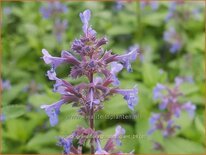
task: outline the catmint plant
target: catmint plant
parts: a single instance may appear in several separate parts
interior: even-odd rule
[[[101,146],[100,131],[95,130],[94,116],[96,112],[104,108],[103,102],[107,99],[116,94],[122,95],[127,104],[129,109],[134,110],[134,108],[138,102],[138,96],[137,98],[138,91],[136,87],[129,89],[120,89],[119,86],[120,82],[117,77],[117,74],[124,68],[126,68],[128,72],[132,72],[131,62],[135,61],[139,53],[139,49],[137,48],[129,52],[122,55],[113,54],[111,50],[108,51],[103,49],[103,45],[107,44],[108,40],[105,36],[100,39],[96,37],[96,32],[89,24],[91,16],[91,10],[86,10],[82,13],[80,13],[80,17],[83,24],[82,28],[83,34],[80,38],[73,41],[70,51],[62,51],[60,57],[52,57],[46,49],[42,49],[44,63],[51,65],[51,69],[46,72],[49,79],[55,82],[53,90],[55,92],[61,94],[61,98],[57,102],[50,105],[42,105],[41,108],[44,109],[49,118],[52,127],[58,124],[58,117],[61,107],[68,104],[79,107],[78,113],[88,119],[89,127],[79,127],[67,137],[59,137],[58,145],[63,147],[64,151],[64,154],[82,154],[82,149],[86,142],[90,143],[91,154],[105,154],[114,153],[121,154],[121,152],[114,152],[115,146],[117,145],[121,145],[120,137],[125,134],[126,131],[120,126],[116,126],[115,134],[110,137],[104,147]],[[78,84],[74,86],[67,81],[62,79],[57,76],[55,71],[61,64],[68,64],[72,65],[69,75],[71,78],[75,79],[84,75],[88,80],[88,82]]]
[[[190,78],[182,77],[178,77],[176,78],[175,79],[175,84],[174,88],[170,88],[162,84],[158,83],[154,89],[153,90],[153,96],[154,100],[160,100],[159,109],[162,112],[156,113],[152,113],[152,114],[149,120],[150,126],[151,126],[149,131],[148,132],[149,135],[153,134],[155,131],[159,130],[165,139],[166,138],[172,136],[176,133],[177,130],[181,128],[182,127],[175,123],[175,117],[176,119],[180,117],[182,111],[186,111],[191,119],[194,117],[195,113],[196,106],[194,105],[189,101],[185,103],[181,103],[179,100],[179,97],[184,95],[183,94],[180,90],[180,85],[184,82],[192,82]],[[163,147],[158,142],[154,142],[154,149],[159,150],[163,150]]]
[[[62,38],[65,31],[68,26],[68,21],[66,20],[62,20],[60,19],[60,15],[67,12],[68,10],[67,6],[63,4],[58,1],[53,1],[55,2],[49,2],[48,6],[44,6],[40,8],[40,11],[43,17],[43,18],[47,19],[51,19],[53,23],[53,32],[56,37],[57,41],[60,42],[62,41]]]

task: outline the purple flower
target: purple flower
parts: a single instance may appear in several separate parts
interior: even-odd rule
[[[133,89],[127,90],[120,90],[122,89],[117,90],[117,94],[118,93],[124,96],[124,99],[127,101],[129,109],[134,110],[134,107],[137,105],[138,101],[138,96],[137,98],[138,91],[135,86]]]
[[[58,122],[58,115],[60,111],[61,106],[65,103],[65,100],[61,100],[53,104],[49,105],[42,105],[41,108],[44,109],[50,120],[50,123],[52,127],[56,125]]]
[[[137,48],[135,49],[134,49],[128,53],[123,55],[117,56],[116,58],[119,62],[123,63],[123,65],[127,70],[128,72],[132,72],[131,64],[130,63],[136,60],[137,56],[139,53],[139,49]]]
[[[115,138],[116,144],[120,146],[121,144],[121,142],[119,138],[120,138],[120,136],[125,134],[125,129],[123,128],[119,125],[118,127],[117,125],[114,136]]]
[[[56,77],[56,72],[53,70],[48,70],[46,75],[48,76],[49,80],[55,80],[55,81],[59,79]]]
[[[53,80],[57,82],[54,84],[54,88],[53,91],[55,92],[59,92],[57,93],[64,95],[69,93],[67,92],[66,91],[66,83],[62,80],[56,77],[56,73],[53,69],[48,71],[47,70],[47,75],[50,80]]]
[[[95,36],[96,32],[89,26],[89,22],[91,15],[91,11],[90,10],[86,10],[82,13],[80,13],[80,17],[83,24],[82,29],[86,36],[88,35]]]
[[[183,109],[188,112],[189,116],[192,118],[193,118],[195,114],[196,106],[191,103],[192,102],[189,102],[185,103],[183,106],[182,104],[182,109]]]
[[[70,138],[64,138],[60,137],[58,143],[57,144],[58,146],[62,146],[64,149],[64,154],[70,154],[70,151],[72,143],[72,138],[68,137]]]
[[[117,77],[116,78],[116,74],[122,70],[123,68],[124,67],[120,64],[116,62],[112,62],[111,65],[111,71],[113,83],[111,83],[115,86],[118,86],[120,83]]]
[[[48,64],[52,65],[52,69],[53,67],[54,69],[58,67],[60,65],[66,61],[66,59],[65,58],[53,57],[50,55],[46,49],[43,49],[42,52],[44,56],[43,55],[43,60],[44,60],[46,64]]]
[[[80,63],[77,59],[68,52],[66,51],[62,51],[61,53],[61,57],[54,57],[50,55],[46,49],[43,49],[42,52],[44,56],[43,55],[43,60],[44,60],[46,64],[50,64],[51,65],[53,70],[57,68],[60,65],[65,62],[72,64],[77,65]]]
[[[95,154],[110,154],[108,152],[101,148],[101,146],[99,140],[96,140],[96,145],[97,143],[96,150]]]
[[[162,91],[166,89],[167,88],[163,85],[158,83],[154,89],[153,90],[153,99],[156,100],[161,98],[162,96]]]

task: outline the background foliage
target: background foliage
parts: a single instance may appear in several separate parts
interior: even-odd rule
[[[49,67],[39,58],[42,57],[41,50],[45,47],[52,55],[59,56],[62,49],[69,50],[73,40],[82,34],[79,13],[86,9],[91,9],[92,13],[92,26],[97,32],[99,36],[107,36],[109,40],[109,44],[104,49],[112,49],[113,53],[123,54],[131,45],[139,44],[143,52],[143,57],[139,60],[133,63],[133,72],[129,74],[125,70],[119,74],[122,88],[129,88],[136,84],[139,89],[139,103],[136,107],[135,112],[131,113],[121,96],[115,96],[109,101],[105,102],[105,109],[98,114],[119,115],[138,115],[137,119],[124,120],[120,119],[111,119],[96,120],[96,129],[102,130],[104,135],[110,135],[114,133],[115,126],[118,124],[122,125],[126,130],[126,135],[139,135],[139,138],[127,138],[123,139],[122,151],[128,152],[135,148],[135,153],[161,153],[152,149],[152,139],[163,141],[166,152],[171,153],[204,153],[205,142],[204,93],[205,95],[204,82],[204,13],[204,2],[195,2],[184,6],[185,10],[197,7],[200,9],[199,20],[191,17],[187,20],[181,20],[171,19],[165,23],[165,18],[168,12],[169,2],[159,2],[159,8],[155,11],[148,6],[141,10],[138,2],[126,2],[121,10],[115,9],[116,2],[63,2],[69,9],[68,13],[62,14],[61,18],[69,20],[69,24],[63,37],[62,42],[58,43],[55,38],[52,32],[52,21],[48,19],[43,19],[39,10],[41,6],[47,5],[47,2],[3,2],[3,21],[1,25],[2,33],[2,80],[9,80],[11,84],[11,89],[2,89],[2,113],[1,118],[2,122],[2,148],[3,153],[61,153],[62,149],[55,145],[57,136],[65,136],[70,134],[79,125],[87,126],[87,122],[83,119],[69,119],[69,116],[76,115],[76,109],[69,105],[65,106],[61,109],[60,120],[57,126],[53,128],[50,127],[49,120],[44,111],[40,109],[40,105],[45,104],[49,104],[57,101],[59,96],[52,92],[52,82],[48,80],[45,74]],[[151,136],[146,135],[150,125],[148,122],[151,112],[158,111],[158,103],[153,100],[152,90],[157,83],[161,83],[169,85],[174,85],[174,78],[177,76],[189,76],[193,78],[193,83],[186,83],[180,88],[184,94],[183,101],[191,100],[197,107],[196,114],[194,120],[190,120],[184,112],[178,122],[183,127],[175,136],[164,140],[158,132]],[[169,52],[169,45],[163,39],[163,34],[170,26],[174,26],[178,28],[178,33],[182,35],[183,47],[177,53],[173,54]],[[58,73],[73,84],[86,80],[83,78],[74,80],[67,76],[69,68],[59,68]]]

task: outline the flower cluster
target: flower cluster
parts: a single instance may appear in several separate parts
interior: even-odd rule
[[[53,27],[53,32],[56,37],[57,41],[60,42],[62,41],[62,36],[64,33],[68,25],[68,21],[66,20],[62,20],[60,19],[60,15],[67,12],[68,10],[67,6],[64,5],[58,1],[53,1],[55,2],[50,2],[47,7],[41,7],[40,9],[41,15],[42,13],[43,18],[47,19],[51,18],[52,19],[54,24]]]
[[[152,134],[155,130],[160,130],[163,136],[165,137],[172,136],[180,126],[176,125],[174,120],[175,116],[176,118],[180,117],[181,111],[184,110],[188,113],[191,118],[193,118],[195,113],[196,106],[191,103],[190,101],[186,103],[182,104],[178,101],[178,98],[183,95],[180,91],[179,88],[181,84],[182,83],[188,79],[186,78],[177,77],[175,80],[175,86],[172,90],[164,85],[160,84],[157,84],[155,88],[153,90],[154,96],[153,96],[155,100],[160,100],[161,102],[159,105],[159,109],[164,111],[165,112],[157,113],[153,113],[149,121],[151,126],[151,128],[148,132],[148,134]]]
[[[85,116],[90,116],[88,120],[90,124],[90,128],[85,129],[79,128],[70,136],[66,138],[60,138],[59,145],[64,147],[64,153],[77,153],[81,152],[81,146],[75,148],[72,144],[74,137],[84,135],[92,135],[91,141],[91,153],[95,153],[94,148],[94,142],[96,145],[96,154],[99,154],[111,152],[114,148],[114,140],[118,146],[120,143],[119,136],[125,133],[124,129],[119,126],[116,129],[116,133],[108,141],[103,150],[100,145],[100,140],[98,137],[99,133],[94,129],[93,114],[103,108],[102,102],[115,94],[121,94],[126,101],[129,109],[134,110],[134,108],[137,104],[138,100],[137,96],[138,92],[137,88],[123,90],[118,87],[120,83],[116,75],[124,68],[126,68],[128,72],[132,72],[131,62],[135,61],[139,53],[139,49],[137,48],[129,52],[122,55],[112,54],[111,50],[106,51],[101,47],[108,42],[106,36],[99,39],[96,36],[96,32],[89,24],[91,14],[91,10],[87,10],[80,14],[80,17],[83,24],[82,29],[84,33],[80,39],[75,39],[72,44],[71,50],[61,52],[61,57],[52,57],[47,50],[42,49],[44,63],[51,65],[51,69],[46,72],[49,79],[55,81],[53,91],[61,94],[61,99],[55,103],[48,105],[42,105],[41,108],[45,110],[46,113],[49,117],[51,126],[55,126],[58,122],[58,116],[60,112],[60,108],[64,105],[70,103],[79,107],[78,114]],[[81,83],[75,86],[74,86],[68,82],[57,77],[55,69],[63,63],[72,65],[69,76],[75,79],[82,76],[87,76],[89,83]],[[79,138],[79,145],[82,145],[86,139]]]
[[[163,37],[164,41],[168,42],[171,46],[169,50],[170,50],[170,52],[174,54],[175,53],[181,49],[183,45],[183,42],[181,37],[180,34],[177,33],[174,27],[170,27],[170,29],[164,32],[164,36]]]

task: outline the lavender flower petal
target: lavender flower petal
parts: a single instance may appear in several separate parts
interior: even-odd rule
[[[64,149],[64,154],[70,154],[70,151],[72,143],[72,138],[64,138],[60,137],[58,143],[57,144],[58,146],[62,146]]]
[[[124,99],[127,101],[129,109],[134,110],[134,108],[137,104],[138,102],[138,96],[137,98],[138,91],[135,86],[133,89],[129,90],[117,90],[117,94],[118,93],[124,96]]]
[[[53,104],[49,105],[42,105],[41,108],[44,109],[50,120],[50,123],[52,127],[56,125],[58,122],[58,115],[60,111],[61,106],[66,102],[63,100],[61,100]]]
[[[117,77],[116,76],[117,73],[123,69],[123,66],[120,64],[116,62],[112,62],[111,65],[111,70],[112,78],[113,82],[111,83],[115,86],[118,86],[120,83]]]
[[[48,64],[52,65],[53,70],[54,69],[58,67],[60,65],[66,61],[66,59],[65,58],[53,57],[49,54],[47,50],[43,49],[42,52],[44,56],[43,57],[44,60],[46,64]]]
[[[122,55],[116,57],[119,62],[123,63],[123,65],[127,70],[128,72],[132,72],[131,64],[130,63],[136,60],[136,58],[138,54],[139,49],[137,48],[135,49],[130,52],[126,54]]]
[[[96,150],[95,154],[110,154],[108,152],[101,148],[101,146],[99,140],[96,140],[97,147]]]
[[[120,146],[121,144],[121,142],[119,138],[120,138],[120,136],[125,134],[125,130],[126,129],[122,128],[120,125],[116,127],[115,134],[114,133],[115,140],[117,145]]]

